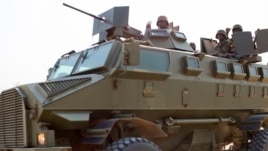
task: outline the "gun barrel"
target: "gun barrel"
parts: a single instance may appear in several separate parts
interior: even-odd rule
[[[65,3],[62,4],[65,6],[71,8],[85,14],[97,19],[102,21],[108,23],[106,20],[98,16],[92,14],[79,9]]]

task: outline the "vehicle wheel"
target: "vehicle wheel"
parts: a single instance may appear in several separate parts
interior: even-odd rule
[[[107,147],[104,151],[161,151],[161,150],[157,145],[152,142],[148,140],[143,138],[133,137],[129,137],[127,138],[119,139],[118,141],[114,142]]]
[[[249,146],[248,151],[268,151],[268,130],[261,130],[263,131],[258,131],[253,137],[250,143],[249,142]]]

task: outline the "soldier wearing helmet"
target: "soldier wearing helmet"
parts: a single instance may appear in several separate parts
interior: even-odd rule
[[[169,29],[169,23],[167,17],[163,15],[159,16],[157,19],[157,23],[156,24],[158,27],[158,29]],[[151,21],[149,21],[146,25],[146,30],[149,29],[151,29]]]
[[[232,43],[228,38],[225,31],[223,30],[218,30],[215,37],[219,40],[219,41],[215,47],[216,53],[215,55],[218,56],[222,57],[231,58],[235,53],[234,49],[232,49]]]
[[[242,32],[243,30],[242,26],[239,24],[235,24],[232,29],[233,34],[234,33],[238,32]]]
[[[233,34],[237,32],[243,32],[243,29],[241,25],[239,24],[235,24],[234,26],[233,24],[232,32]],[[226,33],[228,39],[228,37],[229,33],[231,29],[232,28],[226,28]],[[231,40],[233,39],[231,38],[230,38]]]
[[[219,39],[219,41],[222,41],[227,39],[227,36],[225,31],[223,30],[218,30],[215,37],[217,39]]]
[[[169,23],[167,17],[163,15],[162,15],[158,17],[156,25],[157,25],[159,29],[168,29],[169,27]]]

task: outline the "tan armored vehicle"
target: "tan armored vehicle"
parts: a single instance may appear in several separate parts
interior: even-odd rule
[[[115,151],[160,151],[197,151],[240,150],[261,151],[268,150],[267,112],[268,104],[268,66],[258,63],[261,59],[254,48],[252,41],[248,40],[250,33],[244,32],[233,36],[234,44],[238,52],[236,58],[229,59],[212,56],[214,40],[201,38],[201,53],[194,53],[187,41],[185,34],[177,30],[165,29],[149,29],[142,35],[140,31],[128,26],[128,19],[129,7],[115,7],[97,16],[89,14],[94,17],[94,23],[93,34],[100,33],[100,42],[87,49],[77,52],[73,51],[62,56],[51,70],[46,81],[42,82],[23,85],[3,91],[0,96],[0,151],[88,151],[98,150]],[[256,40],[258,53],[266,52],[268,43],[264,40],[267,36],[267,30],[260,30]],[[77,9],[66,4],[66,6]]]

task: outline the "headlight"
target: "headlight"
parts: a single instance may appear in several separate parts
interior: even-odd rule
[[[37,137],[38,145],[42,145],[40,146],[46,145],[46,136],[45,132],[41,132],[39,133],[38,133]]]
[[[41,147],[54,147],[55,145],[55,134],[54,130],[44,130],[46,131],[42,131],[38,132],[36,138],[37,136],[37,145]]]

